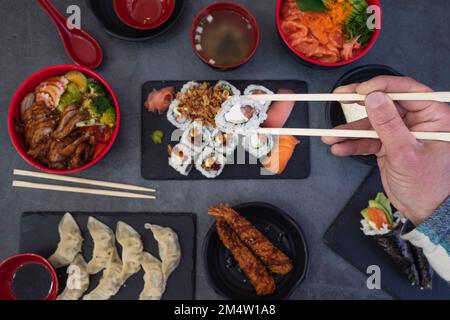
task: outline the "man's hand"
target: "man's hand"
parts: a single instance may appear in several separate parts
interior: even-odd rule
[[[444,103],[429,101],[414,102],[410,101],[394,103],[384,93],[405,92],[429,92],[433,90],[411,79],[403,77],[380,76],[361,84],[355,84],[338,88],[335,92],[344,93],[355,93],[368,95],[365,104],[368,114],[368,118],[337,127],[337,129],[343,129],[376,130],[381,140],[365,139],[355,139],[323,137],[323,142],[332,146],[330,151],[337,156],[344,156],[374,154],[378,157],[378,163],[381,173],[384,189],[394,206],[416,225],[420,224],[436,210],[450,195],[450,143],[425,141],[418,141],[411,135],[410,131],[437,131],[450,132],[450,106]]]

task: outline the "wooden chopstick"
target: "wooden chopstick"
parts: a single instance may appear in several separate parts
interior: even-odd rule
[[[330,94],[271,94],[251,95],[243,96],[246,98],[261,101],[332,101],[351,101],[360,102],[365,100],[367,96],[358,94],[342,94],[332,93]],[[424,92],[422,93],[386,93],[393,101],[427,101],[450,102],[450,92]]]
[[[95,180],[57,175],[30,171],[14,169],[13,174],[15,175],[29,177],[33,177],[52,180],[59,181],[70,182],[82,184],[113,188],[127,190],[147,192],[156,192],[156,190],[151,188],[147,188],[143,187],[126,184],[117,183]]]
[[[27,188],[30,189],[46,190],[77,193],[96,195],[101,195],[106,196],[127,198],[144,199],[156,199],[156,197],[150,195],[146,195],[133,193],[113,191],[97,189],[93,189],[74,187],[55,185],[34,183],[22,181],[18,181],[14,180],[12,184],[13,187]]]
[[[350,138],[363,138],[380,139],[376,131],[368,130],[350,130],[332,129],[290,128],[261,128],[256,131],[259,133],[271,135],[283,135],[306,136],[318,136]],[[411,132],[414,137],[419,140],[439,141],[450,142],[450,132]]]

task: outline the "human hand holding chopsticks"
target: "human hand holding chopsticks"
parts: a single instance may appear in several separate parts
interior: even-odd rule
[[[329,137],[321,138],[325,143],[332,145],[331,149],[332,153],[338,156],[344,156],[373,154],[377,155],[384,187],[386,192],[396,208],[415,224],[421,224],[450,194],[450,143],[431,141],[418,141],[411,135],[411,131],[450,131],[450,107],[445,103],[430,101],[406,101],[393,103],[384,93],[389,92],[429,92],[433,90],[409,78],[399,77],[381,76],[361,84],[352,84],[335,90],[341,93],[355,93],[368,95],[365,102],[368,118],[337,127],[341,129],[368,130],[375,129],[381,140],[367,139],[356,139]]]

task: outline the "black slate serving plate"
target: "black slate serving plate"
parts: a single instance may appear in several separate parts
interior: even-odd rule
[[[144,103],[149,93],[154,89],[160,89],[167,86],[173,86],[177,91],[188,81],[151,81],[144,84],[142,88],[142,136],[141,140],[142,152],[141,173],[144,179],[153,180],[198,180],[207,179],[198,172],[194,168],[187,177],[180,174],[168,165],[168,158],[167,147],[169,144],[173,146],[178,142],[171,142],[171,134],[176,128],[166,119],[166,114],[160,115],[149,112],[144,108]],[[296,148],[294,154],[289,163],[285,171],[280,175],[261,175],[261,165],[253,158],[251,164],[248,153],[246,155],[246,164],[232,164],[226,165],[222,174],[215,179],[243,179],[304,179],[308,177],[310,173],[310,143],[308,137],[300,137],[300,144]],[[280,80],[248,81],[239,80],[229,82],[243,92],[246,87],[251,84],[256,84],[264,86],[275,92],[281,88],[291,89],[297,93],[307,93],[307,86],[305,82],[296,80]],[[297,102],[285,127],[305,128],[309,127],[308,104],[304,102]],[[163,143],[158,145],[154,144],[151,138],[151,134],[156,130],[162,130],[165,135]]]
[[[366,65],[352,69],[346,73],[337,81],[332,90],[333,91],[338,87],[355,83],[361,83],[377,76],[385,75],[392,76],[401,76],[400,73],[390,67],[383,65]],[[329,128],[333,128],[339,125],[345,124],[346,120],[340,104],[339,102],[328,102],[326,105],[326,118]],[[377,161],[376,156],[372,155],[366,156],[353,156],[352,158],[358,161],[371,166],[377,166]]]
[[[284,276],[274,275],[277,289],[274,294],[266,297],[257,297],[252,285],[238,266],[231,253],[227,250],[218,237],[215,222],[208,233],[203,246],[203,257],[210,285],[221,295],[230,299],[258,300],[269,299],[287,299],[305,278],[309,265],[307,244],[301,228],[290,216],[277,207],[264,203],[249,203],[239,205],[234,208],[238,213],[245,217],[252,223],[278,248],[288,255],[294,261],[294,269],[288,274]]]
[[[92,240],[87,229],[87,220],[89,216],[93,216],[109,226],[114,230],[118,220],[127,223],[140,233],[144,243],[144,250],[149,252],[159,258],[157,243],[154,239],[152,233],[144,228],[144,223],[151,223],[172,228],[178,234],[182,251],[182,256],[180,264],[169,279],[166,292],[162,299],[169,300],[188,300],[195,299],[196,245],[196,215],[185,213],[105,213],[71,213],[77,221],[85,240],[83,244],[83,255],[86,261],[90,260],[92,254],[93,244]],[[34,253],[47,257],[53,253],[59,241],[58,226],[64,212],[29,212],[22,215],[20,246],[20,252]],[[112,300],[137,300],[144,284],[143,277],[143,270],[131,277]],[[66,267],[57,270],[60,287],[60,292],[64,289],[66,282]],[[92,276],[90,286],[87,293],[97,285],[102,273]],[[121,254],[120,244],[117,248]]]
[[[422,290],[417,286],[411,286],[406,277],[380,248],[369,238],[365,236],[360,229],[360,222],[361,218],[360,211],[367,206],[368,201],[374,198],[378,192],[383,192],[383,187],[378,169],[374,169],[366,179],[350,200],[325,234],[324,238],[327,245],[358,269],[365,274],[368,266],[373,265],[379,266],[381,270],[381,288],[396,298],[401,299],[450,299],[450,285],[435,274],[433,278],[433,290]],[[366,286],[365,281],[360,285]]]
[[[102,24],[106,32],[113,36],[122,40],[133,41],[142,41],[149,40],[158,36],[169,30],[180,18],[184,10],[186,0],[177,0],[174,11],[169,20],[162,25],[154,29],[148,30],[140,30],[129,27],[120,20],[115,11],[114,8],[113,0],[86,0],[88,5]]]

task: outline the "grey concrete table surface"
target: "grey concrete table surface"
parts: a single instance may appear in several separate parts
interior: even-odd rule
[[[227,73],[215,71],[202,64],[192,52],[188,34],[193,17],[200,8],[214,1],[188,0],[188,6],[181,20],[169,33],[152,41],[137,43],[121,41],[106,34],[84,1],[64,0],[53,1],[62,12],[72,3],[82,7],[82,26],[94,35],[102,45],[105,53],[104,63],[98,70],[110,83],[119,97],[122,114],[122,126],[116,143],[105,159],[79,176],[154,186],[159,190],[157,201],[147,202],[58,193],[11,189],[12,173],[13,168],[31,169],[14,150],[7,132],[7,112],[11,98],[18,87],[28,76],[46,66],[63,63],[70,63],[52,23],[33,0],[0,1],[0,3],[0,73],[1,77],[0,118],[0,260],[18,252],[21,213],[25,211],[117,211],[192,212],[198,214],[197,299],[220,299],[207,283],[201,249],[204,237],[212,222],[206,211],[208,205],[223,202],[234,204],[253,201],[265,201],[280,207],[290,213],[304,229],[309,245],[311,261],[308,277],[293,295],[292,299],[382,299],[391,297],[382,291],[370,291],[365,287],[365,276],[325,246],[322,239],[324,233],[369,171],[368,167],[352,160],[333,157],[319,139],[312,139],[311,154],[312,171],[309,179],[296,181],[212,181],[190,182],[149,182],[142,179],[140,173],[140,103],[141,85],[148,80],[187,79],[299,79],[307,81],[311,92],[328,92],[343,73],[356,66],[373,63],[386,64],[429,85],[438,91],[450,88],[450,65],[448,61],[450,38],[445,27],[450,6],[449,0],[383,0],[384,17],[382,34],[377,44],[367,56],[353,65],[333,70],[314,70],[300,64],[280,45],[275,24],[275,0],[247,0],[235,1],[248,7],[260,24],[262,35],[261,44],[254,58],[245,66]],[[310,126],[318,128],[326,127],[323,103],[310,103]]]

